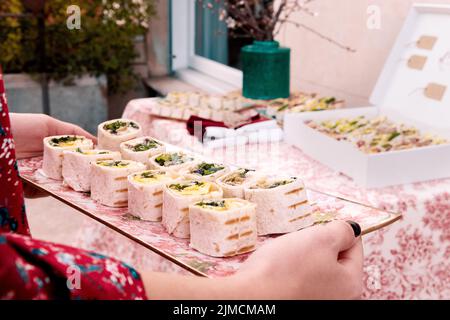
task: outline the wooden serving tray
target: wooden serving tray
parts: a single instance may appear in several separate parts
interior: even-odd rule
[[[248,254],[225,258],[216,258],[205,255],[189,247],[189,240],[176,238],[168,234],[159,222],[149,222],[140,220],[132,216],[127,212],[127,208],[112,208],[101,205],[92,200],[87,193],[77,192],[64,185],[61,181],[52,180],[43,175],[41,170],[42,164],[42,157],[19,160],[20,173],[23,180],[84,214],[171,261],[194,274],[207,277],[216,276],[223,276],[233,274],[246,259]],[[353,220],[361,225],[363,235],[389,225],[401,218],[401,214],[384,211],[376,208],[307,188],[308,196],[313,208],[318,223],[333,219]],[[259,237],[258,246],[276,237],[277,236]]]

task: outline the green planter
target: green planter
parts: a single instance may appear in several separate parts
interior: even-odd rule
[[[255,41],[252,45],[245,46],[241,50],[243,69],[243,95],[248,98],[255,99],[262,99],[266,100],[280,98],[288,98],[290,94],[290,48],[280,47],[278,41]]]

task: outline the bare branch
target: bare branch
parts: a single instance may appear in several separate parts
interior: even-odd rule
[[[292,24],[299,28],[302,28],[314,34],[322,39],[334,44],[344,50],[355,53],[357,50],[350,47],[342,44],[325,35],[306,25],[302,23],[294,22],[296,21],[285,20],[281,20],[278,22],[283,23],[287,23]]]
[[[260,30],[263,34],[265,33],[264,30],[260,29],[260,28],[256,19],[254,15],[254,13],[250,7],[249,2],[244,0],[243,2],[246,10],[250,19],[252,23],[259,32]]]
[[[210,1],[202,0],[196,0],[205,7],[213,11],[215,5],[216,7],[225,9],[227,16],[235,20],[238,27],[238,32],[230,28],[230,34],[236,34],[240,31],[247,34],[256,40],[273,40],[280,31],[284,24],[292,24],[299,28],[302,28],[331,43],[349,52],[356,52],[356,50],[340,43],[301,22],[291,21],[290,16],[295,12],[301,12],[311,16],[317,16],[308,6],[316,0],[281,0],[279,5],[275,10],[274,5],[274,1],[268,2],[261,0],[214,0],[214,5]],[[256,9],[260,4],[262,7],[257,16]]]
[[[272,34],[271,37],[273,40],[274,36],[273,32],[280,17],[284,9],[287,4],[287,0],[283,0],[281,4],[279,6],[277,11],[274,15],[268,27],[268,31]]]

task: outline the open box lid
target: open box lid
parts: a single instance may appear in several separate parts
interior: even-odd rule
[[[406,120],[410,123],[445,135],[450,137],[450,5],[415,4],[411,9],[401,32],[389,56],[370,98],[370,102],[379,108],[382,113]]]

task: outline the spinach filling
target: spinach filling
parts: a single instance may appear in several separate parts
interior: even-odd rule
[[[191,160],[193,159],[187,157],[181,153],[167,153],[159,156],[155,158],[155,162],[159,164],[161,166],[166,166],[164,167],[181,164]]]
[[[153,179],[157,178],[158,175],[163,175],[167,174],[163,171],[154,172],[148,171],[142,172],[139,176],[143,178]]]
[[[78,140],[78,137],[74,136],[63,136],[65,137],[53,138],[50,140],[50,144],[53,146],[59,146],[61,142],[62,143],[74,142],[74,141]]]
[[[225,200],[220,200],[222,201],[203,201],[196,204],[197,206],[204,207],[210,207],[225,208]]]
[[[129,148],[136,152],[141,152],[156,148],[162,145],[158,142],[154,140],[149,139],[145,139],[144,142],[134,145],[128,145]]]
[[[266,188],[269,189],[270,189],[285,185],[286,185],[293,182],[293,180],[281,180],[283,181],[278,181],[271,184]]]
[[[90,154],[86,152],[85,152],[80,148],[78,147],[75,151],[82,154]],[[105,154],[109,154],[109,151],[101,151],[94,154],[102,155]],[[92,151],[93,152],[96,150]]]
[[[289,184],[295,181],[297,177],[293,177],[293,178],[286,180],[281,180],[273,182],[268,183],[267,181],[263,182],[260,182],[249,188],[252,189],[270,189],[277,188],[277,187]]]
[[[137,129],[139,128],[137,124],[133,122],[127,122],[119,120],[113,122],[112,123],[106,124],[103,127],[104,130],[108,130],[109,132],[113,134],[117,134],[119,129],[123,128],[124,127],[131,127],[135,129]]]
[[[250,169],[246,169],[242,168],[231,174],[225,179],[224,178],[223,182],[232,185],[239,185],[243,183],[244,182],[248,172],[253,172],[256,170]]]
[[[394,132],[389,136],[388,141],[389,142],[393,140],[402,134],[399,132]]]
[[[205,176],[213,174],[219,171],[224,169],[226,167],[212,163],[206,163],[204,162],[200,164],[191,172],[202,176]]]
[[[253,172],[256,170],[252,169],[240,169],[240,173],[239,174],[241,178],[246,178],[247,173],[249,172]]]
[[[188,183],[182,184],[173,184],[169,185],[169,188],[179,191],[182,191],[186,189],[187,188],[194,186],[202,186],[206,183],[199,181],[193,181]]]
[[[118,160],[119,161],[99,161],[96,163],[102,166],[111,167],[116,167],[120,168],[122,167],[126,167],[130,164],[129,163]]]

